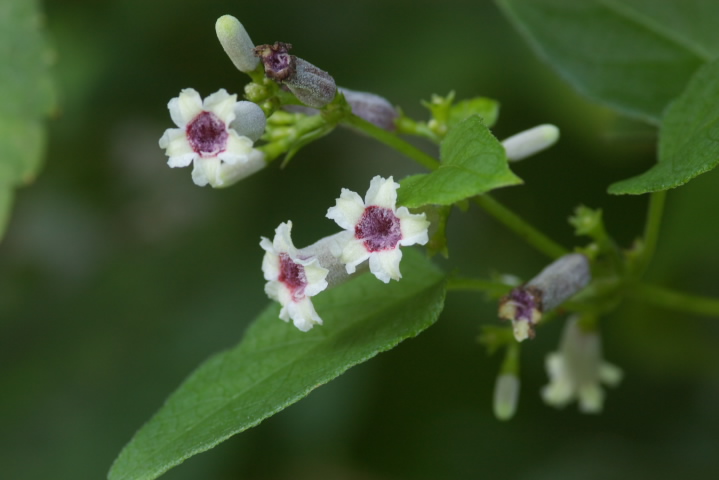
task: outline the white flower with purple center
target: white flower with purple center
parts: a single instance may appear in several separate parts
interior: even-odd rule
[[[305,332],[309,330],[316,324],[322,324],[322,320],[317,313],[310,298],[325,289],[328,284],[326,280],[328,270],[322,267],[315,256],[304,257],[294,246],[291,237],[292,222],[279,224],[273,242],[263,236],[260,245],[266,252],[262,264],[263,273],[266,280],[265,290],[268,296],[281,304],[280,318],[286,322],[291,319],[298,329]]]
[[[364,202],[358,194],[347,189],[342,189],[340,198],[336,202],[336,206],[329,208],[326,216],[336,221],[338,225],[349,232],[346,241],[339,258],[345,265],[348,274],[354,273],[357,265],[368,259],[370,270],[377,278],[386,283],[391,279],[399,280],[401,276],[399,265],[403,254],[399,247],[416,244],[425,245],[428,241],[428,231],[429,223],[423,214],[410,214],[406,207],[396,208],[397,189],[401,186],[394,182],[392,177],[385,179],[376,175],[371,181]]]
[[[230,185],[265,166],[263,153],[253,148],[253,140],[236,132],[237,121],[230,127],[236,116],[237,95],[229,95],[223,88],[203,100],[196,90],[189,88],[182,90],[179,96],[170,100],[168,106],[172,120],[179,128],[168,128],[158,142],[169,157],[168,164],[172,168],[188,166],[194,162],[192,177],[195,184],[202,186],[209,184],[214,187],[224,187]]]

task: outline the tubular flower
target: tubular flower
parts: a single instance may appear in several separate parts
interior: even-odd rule
[[[207,97],[203,102],[197,91],[190,88],[182,90],[179,96],[171,100],[168,105],[171,117],[178,128],[168,128],[158,142],[169,157],[168,164],[172,168],[188,166],[194,162],[192,176],[194,183],[200,186],[226,187],[266,166],[263,153],[253,148],[253,141],[246,136],[240,134],[229,125],[233,122],[240,123],[235,118],[236,95],[230,95],[223,89]]]
[[[546,267],[537,275],[526,284],[512,289],[509,294],[500,299],[498,314],[500,318],[512,321],[514,334],[517,341],[522,341],[534,337],[534,327],[541,319],[543,314],[557,307],[587,286],[591,279],[591,274],[588,258],[582,254],[572,253],[561,257]]]
[[[551,382],[542,389],[542,397],[546,403],[556,407],[563,407],[576,398],[579,404],[580,411],[584,413],[600,413],[603,407],[604,393],[599,383],[603,383],[610,386],[615,386],[621,381],[622,371],[617,367],[604,361],[602,357],[601,338],[596,331],[584,331],[577,317],[572,317],[567,320],[563,333],[559,350],[548,355],[546,359],[546,368]]]
[[[267,295],[281,304],[280,318],[286,322],[291,319],[296,327],[303,332],[310,330],[315,324],[322,324],[322,320],[317,313],[309,297],[316,295],[327,287],[327,280],[328,270],[322,267],[316,257],[306,257],[294,247],[291,237],[292,222],[279,224],[273,242],[262,236],[260,246],[266,251],[262,265],[264,276],[267,281],[265,288]]]
[[[398,247],[416,244],[425,245],[428,241],[428,230],[429,224],[424,215],[410,214],[406,207],[396,208],[396,191],[399,186],[391,177],[385,179],[376,175],[372,180],[364,202],[358,194],[347,189],[342,189],[340,198],[336,202],[336,206],[329,208],[326,216],[336,221],[338,225],[349,232],[339,258],[344,264],[348,273],[353,273],[358,265],[368,259],[370,271],[383,282],[389,283],[390,279],[399,280],[401,276],[399,264],[403,255]]]

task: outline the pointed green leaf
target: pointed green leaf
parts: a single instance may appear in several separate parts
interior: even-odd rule
[[[504,148],[477,116],[472,116],[459,123],[449,131],[440,146],[441,165],[438,169],[428,174],[415,175],[403,179],[398,194],[398,203],[411,208],[429,204],[442,205],[451,205],[464,199],[501,187],[518,184],[522,182],[509,168]]]
[[[668,107],[661,126],[659,144],[659,158],[657,164],[641,175],[615,183],[609,187],[609,194],[641,194],[674,188],[687,182],[691,179],[716,167],[719,162],[719,60],[715,60],[701,68],[692,79],[684,93]]]
[[[540,56],[580,92],[621,112],[657,124],[666,105],[683,91],[692,74],[703,64],[719,56],[719,41],[716,34],[716,20],[719,16],[719,2],[706,0],[495,0]]]
[[[198,368],[170,397],[162,408],[135,436],[120,454],[109,474],[109,480],[152,480],[191,456],[211,448],[233,435],[253,426],[302,398],[315,388],[333,379],[351,367],[395,346],[404,339],[415,336],[435,322],[443,308],[444,296],[444,277],[422,254],[406,248],[402,266],[402,280],[385,285],[369,273],[314,298],[315,307],[325,323],[304,334],[278,318],[279,307],[273,303],[253,323],[238,346],[212,357]]]

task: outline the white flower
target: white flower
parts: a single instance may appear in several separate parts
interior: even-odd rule
[[[328,286],[326,279],[329,270],[322,267],[316,257],[305,257],[294,247],[291,237],[292,222],[279,224],[273,242],[263,236],[260,245],[266,252],[262,264],[263,273],[266,280],[265,290],[269,297],[279,302],[282,306],[279,317],[286,322],[291,318],[298,329],[305,332],[309,330],[316,324],[322,324],[322,320],[318,315],[309,297],[316,295]]]
[[[364,202],[358,194],[347,189],[342,189],[341,194],[334,207],[329,208],[326,216],[336,221],[338,225],[349,232],[339,259],[345,264],[348,273],[353,273],[358,265],[368,259],[371,272],[380,280],[387,283],[392,279],[399,280],[401,276],[399,265],[402,255],[399,247],[427,243],[429,222],[425,219],[425,215],[410,214],[406,207],[395,208],[397,195],[396,191],[400,185],[394,182],[392,177],[385,179],[376,175],[371,181]]]
[[[577,317],[571,317],[567,321],[564,329],[559,352],[554,352],[548,355],[546,361],[546,368],[551,382],[542,389],[542,396],[546,403],[556,407],[563,407],[573,400],[578,399],[580,411],[584,413],[599,413],[603,408],[604,393],[600,385],[600,381],[610,386],[615,386],[621,381],[622,373],[619,368],[602,360],[601,339],[597,332],[583,330]]]
[[[168,106],[172,120],[179,128],[168,128],[158,142],[169,157],[168,164],[172,168],[188,166],[194,162],[192,177],[195,184],[202,186],[209,184],[214,187],[223,187],[228,186],[266,166],[263,153],[253,148],[253,140],[240,134],[229,125],[235,120],[236,95],[230,95],[223,89],[207,97],[203,102],[197,91],[189,88],[181,91],[180,95],[169,102]]]

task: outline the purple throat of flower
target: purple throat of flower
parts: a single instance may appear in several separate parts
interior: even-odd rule
[[[365,247],[370,253],[395,249],[398,243],[402,238],[400,220],[391,209],[372,205],[366,207],[359,221],[355,227],[355,238],[363,241]]]
[[[213,157],[222,152],[226,149],[228,134],[225,123],[212,112],[204,111],[192,120],[186,127],[186,135],[191,148],[203,158]]]
[[[541,292],[531,287],[522,286],[513,289],[509,294],[502,298],[501,304],[510,303],[515,307],[514,321],[524,320],[532,324],[535,311],[542,312],[541,299]]]
[[[278,277],[278,281],[284,284],[286,288],[290,291],[293,301],[297,302],[305,298],[304,292],[308,284],[305,270],[303,266],[294,262],[287,253],[279,253],[280,272]]]

